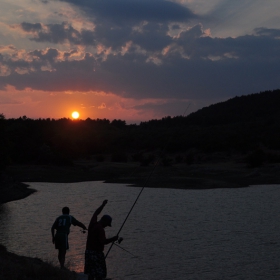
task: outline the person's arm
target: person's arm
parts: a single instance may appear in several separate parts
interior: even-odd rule
[[[114,242],[118,240],[118,236],[113,236],[115,237],[109,238],[107,239],[105,235],[105,231],[103,230],[99,230],[98,233],[98,239],[100,244],[104,245],[108,244],[112,242]]]
[[[114,237],[106,239],[104,243],[104,244],[108,244],[114,242],[118,240],[118,236],[114,236]]]
[[[54,232],[55,234],[56,225],[57,219],[52,226],[51,230],[52,238],[52,242],[54,243],[55,236]]]
[[[102,204],[94,213],[95,216],[98,216],[101,212],[105,206],[107,204],[108,200],[104,200]]]
[[[76,224],[74,224],[84,229],[85,230],[87,230],[87,227],[82,223],[76,220]]]
[[[104,200],[101,206],[98,208],[97,209],[94,213],[90,221],[89,227],[90,229],[92,225],[97,222],[97,217],[101,212],[105,206],[107,204],[108,200]]]

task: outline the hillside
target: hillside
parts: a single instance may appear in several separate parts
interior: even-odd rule
[[[187,118],[188,124],[203,125],[223,125],[235,123],[254,122],[269,121],[267,122],[275,121],[279,120],[280,116],[280,112],[279,108],[280,102],[280,90],[276,90],[272,91],[267,91],[256,94],[252,94],[244,96],[235,97],[224,102],[218,103],[202,109],[194,113],[190,114]]]
[[[152,166],[156,163],[163,168],[168,168],[168,172],[162,171],[171,178],[180,178],[180,188],[191,187],[191,183],[185,184],[186,178],[192,176],[191,168],[196,169],[195,177],[213,180],[219,173],[214,176],[206,172],[211,167],[222,165],[227,171],[234,162],[234,168],[224,182],[229,182],[236,176],[235,186],[245,186],[251,182],[255,184],[259,182],[278,183],[278,178],[271,177],[270,171],[274,164],[280,164],[280,90],[274,90],[233,98],[227,101],[209,106],[187,116],[166,117],[160,120],[152,120],[136,125],[127,125],[123,120],[110,120],[90,119],[74,121],[67,119],[30,119],[24,116],[18,119],[7,119],[2,115],[0,119],[0,171],[5,174],[4,179],[13,182],[22,182],[38,180],[63,182],[63,181],[102,180],[119,181],[132,169],[141,167],[146,175],[145,168]],[[247,180],[243,178],[249,171],[243,168],[259,168],[266,167],[265,172],[266,176],[261,180]],[[142,178],[134,177],[123,179],[123,182],[140,182]],[[32,190],[19,187],[23,193],[21,197],[28,195]],[[10,200],[6,194],[16,189],[17,185],[10,189],[5,187],[6,200]],[[167,187],[171,185],[174,180],[168,179]],[[223,186],[223,182],[211,184]],[[208,165],[205,169],[199,167]]]

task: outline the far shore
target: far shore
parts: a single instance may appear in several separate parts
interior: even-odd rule
[[[7,168],[1,184],[0,193],[0,203],[5,203],[14,200],[23,199],[35,191],[30,189],[26,183],[31,182],[50,182],[67,183],[87,181],[102,181],[110,183],[119,183],[133,186],[159,188],[192,189],[233,188],[240,188],[254,185],[275,184],[280,184],[280,163],[266,164],[256,168],[248,168],[246,164],[235,159],[236,160],[224,160],[188,165],[184,163],[176,164],[169,166],[142,166],[138,163],[132,162],[127,163],[103,162],[98,162],[87,160],[76,161],[73,165],[69,166],[35,165],[12,165]]]

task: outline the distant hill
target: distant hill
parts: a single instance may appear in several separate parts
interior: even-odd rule
[[[160,120],[152,120],[139,124],[148,131],[143,138],[142,142],[151,144],[154,137],[162,140],[156,144],[163,146],[167,145],[169,151],[186,151],[195,148],[204,152],[227,151],[240,151],[243,153],[262,147],[273,149],[280,150],[280,89],[268,91],[233,98],[201,109],[185,117],[180,116],[172,118],[166,117]],[[169,135],[169,138],[165,136]]]
[[[201,109],[194,113],[191,113],[186,119],[189,124],[204,125],[216,125],[229,124],[241,122],[252,122],[264,120],[280,120],[280,89],[277,90],[261,92],[256,94],[252,94],[244,96],[235,97],[227,101],[215,104],[205,108]]]

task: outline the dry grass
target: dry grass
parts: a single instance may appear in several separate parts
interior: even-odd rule
[[[62,270],[59,268],[54,266],[50,263],[46,262],[36,258],[30,258],[21,256],[8,252],[4,246],[0,244],[0,280],[47,280],[76,280],[76,273],[70,271],[66,269]]]

